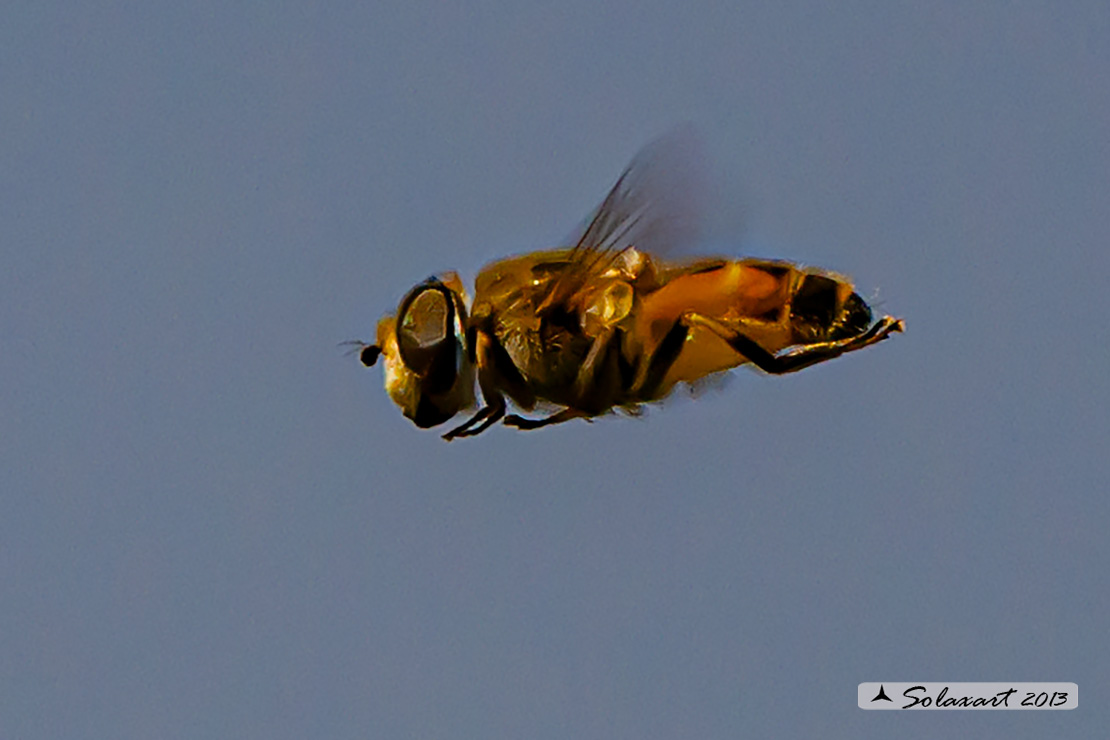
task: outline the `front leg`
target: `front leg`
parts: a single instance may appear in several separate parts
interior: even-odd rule
[[[480,434],[498,421],[505,415],[506,405],[504,397],[497,393],[493,398],[487,398],[489,405],[484,406],[463,424],[445,433],[442,437],[445,441],[450,441],[456,438],[474,436]]]
[[[456,438],[474,436],[481,433],[504,417],[506,410],[506,398],[502,390],[506,390],[516,402],[530,409],[534,403],[534,395],[507,352],[493,334],[487,330],[479,329],[474,331],[472,341],[479,370],[478,375],[479,386],[486,405],[465,423],[443,435],[445,442]]]

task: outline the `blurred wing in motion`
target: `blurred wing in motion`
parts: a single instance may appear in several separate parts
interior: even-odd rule
[[[616,260],[631,247],[650,255],[662,255],[693,246],[701,235],[704,203],[707,190],[704,157],[701,144],[692,127],[684,126],[671,132],[645,146],[634,158],[573,242],[567,265],[539,305],[541,311],[564,305],[585,285],[611,268]]]

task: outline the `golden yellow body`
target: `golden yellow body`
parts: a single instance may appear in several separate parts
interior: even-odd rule
[[[651,219],[653,200],[644,193],[642,171],[649,162],[642,154],[619,179],[573,248],[536,252],[497,261],[483,268],[476,279],[473,302],[468,305],[461,281],[452,273],[417,284],[402,300],[396,313],[379,321],[377,344],[363,347],[362,360],[368,366],[385,357],[387,393],[420,428],[439,425],[473,404],[475,379],[485,403],[464,423],[445,434],[445,439],[476,435],[498,421],[522,429],[533,429],[577,418],[590,418],[620,407],[629,411],[668,395],[675,387],[748,362],[772,374],[790,373],[881,341],[903,329],[903,322],[887,316],[873,322],[871,310],[846,278],[831,272],[777,260],[708,258],[684,263],[669,262],[637,246],[666,225]],[[542,405],[557,409],[551,415],[536,419],[506,414],[508,399],[525,412]]]

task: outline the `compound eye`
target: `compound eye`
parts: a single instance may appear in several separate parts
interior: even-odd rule
[[[444,342],[453,336],[453,312],[449,299],[441,289],[428,286],[418,286],[403,304],[403,309],[398,321],[397,337],[400,354],[406,366],[418,374],[424,375],[435,361],[435,355]]]
[[[402,302],[398,315],[397,330],[398,351],[404,365],[421,379],[420,385],[423,393],[435,394],[449,391],[455,383],[460,371],[460,362],[464,355],[462,341],[462,323],[465,317],[457,303],[455,295],[440,280],[430,279],[412,290]]]
[[[420,349],[431,347],[444,340],[451,330],[449,323],[450,304],[443,292],[433,288],[420,288],[413,294],[400,321],[401,341],[413,348]]]

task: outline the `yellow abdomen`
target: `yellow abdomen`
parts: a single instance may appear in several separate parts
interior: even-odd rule
[[[678,277],[643,298],[632,330],[641,343],[642,349],[649,357],[670,328],[684,313],[695,313],[738,328],[742,326],[744,334],[772,353],[791,345],[791,330],[786,311],[798,270],[788,264],[755,260],[729,262],[717,268]],[[712,373],[728,369],[744,363],[746,359],[710,330],[696,326],[691,328],[682,351],[669,371],[660,391],[664,395],[676,382],[693,381]]]

